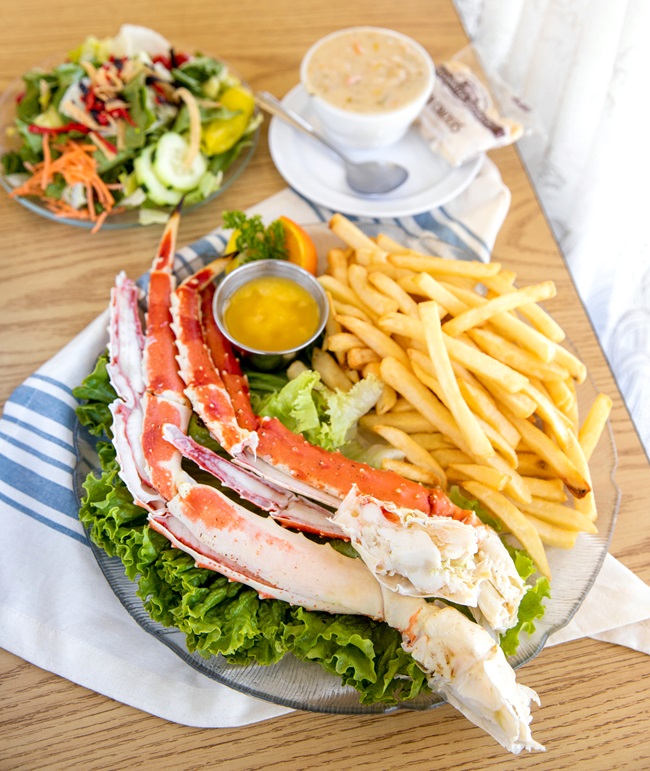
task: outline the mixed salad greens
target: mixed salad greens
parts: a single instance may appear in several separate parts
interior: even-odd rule
[[[135,505],[119,476],[115,452],[111,441],[111,417],[108,406],[116,397],[106,372],[106,355],[99,358],[95,369],[73,393],[81,402],[77,412],[80,422],[97,438],[101,474],[90,473],[84,484],[86,492],[79,515],[92,540],[110,555],[120,557],[129,578],[138,582],[138,593],[152,618],[165,625],[179,628],[186,636],[187,648],[207,658],[220,653],[232,664],[273,664],[289,651],[300,659],[313,661],[358,691],[361,703],[394,704],[428,690],[425,676],[412,658],[401,647],[401,635],[387,624],[362,617],[309,611],[278,600],[261,600],[254,589],[230,581],[213,571],[196,567],[193,558],[177,549],[147,525],[147,511]],[[309,369],[290,382],[283,373],[248,372],[254,408],[260,414],[275,415],[292,430],[329,449],[351,450],[357,458],[379,464],[377,447],[365,447],[357,429],[357,419],[374,404],[379,391],[372,382],[346,394],[333,393],[321,383],[318,374]],[[534,632],[536,620],[544,614],[543,600],[550,595],[547,579],[538,577],[521,602],[518,623],[500,638],[505,654],[515,655],[521,632]],[[528,554],[506,543],[520,574],[527,580],[536,571]],[[197,441],[217,451],[221,451],[198,418],[193,415],[188,432]],[[457,489],[450,490],[452,499],[498,528],[478,503],[465,499]],[[199,481],[216,486],[217,482],[186,460],[188,471]],[[353,558],[357,555],[348,542],[331,541],[333,547]]]
[[[251,90],[232,73],[225,63],[206,55],[175,51],[169,42],[152,30],[125,24],[116,37],[100,40],[90,36],[60,64],[49,71],[35,69],[23,75],[24,87],[15,104],[15,118],[8,128],[7,144],[15,147],[2,155],[3,171],[14,196],[34,196],[58,216],[93,222],[99,228],[106,217],[130,209],[138,209],[142,224],[160,219],[164,210],[184,199],[185,207],[205,200],[221,188],[224,174],[246,147],[251,147],[260,119]]]

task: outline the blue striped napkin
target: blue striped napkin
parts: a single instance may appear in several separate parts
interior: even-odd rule
[[[105,347],[108,315],[106,311],[13,392],[0,419],[0,513],[5,547],[0,565],[0,646],[36,665],[117,700],[172,721],[199,727],[232,727],[270,718],[290,710],[228,689],[192,669],[166,647],[142,630],[124,609],[102,575],[77,518],[77,504],[73,484],[77,462],[73,438],[76,401],[71,392],[92,369],[97,356]],[[509,206],[510,195],[494,165],[488,160],[474,182],[460,197],[443,208],[417,216],[387,221],[411,235],[431,237],[466,249],[486,261]],[[314,205],[287,189],[251,209],[269,221],[283,214],[303,223],[328,220],[332,212]],[[177,253],[176,269],[180,280],[222,252],[227,237],[217,230]]]

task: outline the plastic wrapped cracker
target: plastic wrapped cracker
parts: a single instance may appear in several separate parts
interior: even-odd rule
[[[453,59],[436,67],[436,80],[431,97],[419,118],[419,130],[434,151],[442,156],[453,166],[458,166],[482,153],[517,141],[524,134],[524,125],[518,121],[504,116],[500,113],[487,86],[466,63]]]

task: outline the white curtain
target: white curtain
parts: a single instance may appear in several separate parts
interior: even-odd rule
[[[646,448],[650,452],[650,180],[650,0],[455,0],[456,7],[487,71],[500,78],[536,110],[544,129],[520,139],[519,148],[536,190]]]

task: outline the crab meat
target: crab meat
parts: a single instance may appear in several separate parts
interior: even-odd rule
[[[497,535],[479,522],[428,516],[417,510],[405,509],[360,493],[355,484],[331,519],[350,537],[353,545],[371,571],[385,587],[401,594],[416,597],[436,597],[480,609],[491,628],[498,632],[504,631],[516,623],[519,604],[527,588],[517,572],[511,558]]]
[[[519,683],[502,650],[487,631],[451,606],[441,607],[418,598],[406,597],[384,588],[382,592],[384,600],[384,618],[386,622],[403,633],[405,650],[409,652],[427,674],[430,687],[475,724],[487,732],[505,748],[514,754],[519,754],[523,749],[543,751],[545,747],[533,739],[530,728],[531,717],[530,702],[540,703],[535,691]]]

